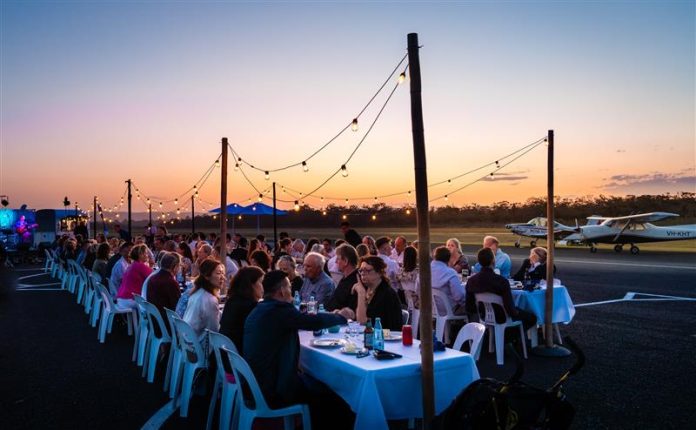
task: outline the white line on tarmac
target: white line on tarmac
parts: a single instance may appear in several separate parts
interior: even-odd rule
[[[649,302],[658,301],[696,301],[696,298],[690,297],[667,296],[654,294],[642,293],[629,292],[622,298],[618,299],[587,303],[577,304],[573,306],[576,308],[621,302],[640,302],[651,301]],[[636,296],[647,296],[652,298],[636,298]]]
[[[34,284],[24,284],[20,283],[18,284],[18,288],[26,288],[39,287],[54,286],[61,285],[61,283],[59,282],[52,282],[54,283]]]
[[[696,270],[696,266],[683,266],[664,264],[655,264],[633,263],[611,262],[607,262],[584,260],[574,260],[559,258],[554,259],[554,261],[558,262],[595,265],[618,266],[633,267],[652,268],[669,269],[692,270]]]
[[[36,271],[40,270],[42,271],[45,269],[41,268],[24,268],[20,269],[15,269],[13,270],[17,272],[24,271]]]
[[[19,292],[36,291],[57,291],[55,292],[64,291],[68,291],[57,288],[19,288],[15,291]]]
[[[155,430],[161,428],[168,418],[175,412],[177,408],[176,403],[177,398],[171,400],[161,408],[142,426],[141,430]]]
[[[46,275],[46,273],[40,273],[31,275],[24,276],[19,278],[20,281],[23,280],[35,277],[40,276]]]

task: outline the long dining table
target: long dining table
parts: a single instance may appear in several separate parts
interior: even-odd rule
[[[308,374],[324,383],[344,399],[356,414],[355,429],[388,429],[387,420],[419,418],[423,417],[422,400],[421,367],[419,341],[414,339],[412,346],[405,346],[399,341],[385,342],[385,350],[402,355],[402,358],[390,360],[378,360],[371,355],[363,358],[342,353],[340,348],[322,348],[312,345],[312,340],[316,338],[311,331],[300,331],[300,367]],[[459,393],[471,383],[480,378],[475,360],[470,354],[448,349],[434,354],[435,411],[439,414],[450,404]],[[322,335],[320,339],[331,338],[343,339],[345,328],[339,333]]]

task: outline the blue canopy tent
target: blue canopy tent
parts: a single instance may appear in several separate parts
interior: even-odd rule
[[[236,216],[241,215],[255,215],[257,218],[257,234],[260,233],[260,216],[265,215],[273,215],[273,207],[259,202],[258,203],[254,203],[247,206],[242,206],[236,203],[234,203],[227,205],[227,214]],[[281,216],[288,215],[287,211],[276,209],[276,215]],[[209,211],[209,213],[214,213],[216,214],[221,213],[221,208],[216,208]],[[234,233],[235,227],[234,216],[232,219],[232,230]]]

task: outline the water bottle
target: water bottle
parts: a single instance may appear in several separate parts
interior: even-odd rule
[[[380,351],[384,350],[384,336],[382,327],[381,322],[381,318],[377,317],[375,320],[375,323],[373,339],[373,346],[374,350],[378,350]]]
[[[323,304],[319,304],[318,311],[318,313],[325,313],[325,309]],[[326,328],[324,328],[321,330],[323,335],[328,333],[328,329]]]
[[[307,305],[307,313],[311,315],[315,315],[317,312],[317,306],[316,308],[317,303],[315,299],[313,295],[311,295],[309,301]]]
[[[299,293],[299,291],[296,291],[294,295],[293,303],[296,309],[298,310],[300,309],[301,299]]]

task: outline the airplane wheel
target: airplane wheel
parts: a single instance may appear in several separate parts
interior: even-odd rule
[[[514,245],[517,249],[518,248],[520,247],[520,242],[515,242]]]
[[[639,254],[640,251],[638,247],[634,245],[632,245],[630,249],[631,254],[635,255]]]
[[[590,251],[591,253],[595,253],[597,252],[597,248],[593,246],[590,247]]]
[[[623,248],[622,245],[615,245],[614,250],[617,253],[623,252],[622,251]]]
[[[536,241],[532,241],[531,240],[530,245],[532,248],[535,247],[536,247]]]

